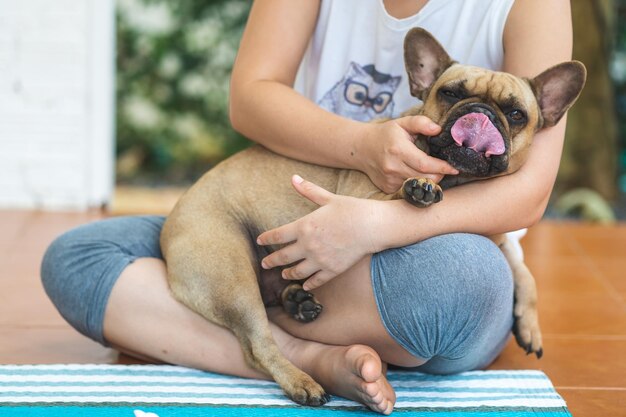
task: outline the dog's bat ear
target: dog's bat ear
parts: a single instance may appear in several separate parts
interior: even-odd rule
[[[585,66],[580,61],[570,61],[559,64],[548,69],[531,80],[529,80],[538,102],[541,112],[543,120],[543,127],[550,127],[555,125],[575,102],[579,96],[585,84],[587,72]]]
[[[404,54],[405,64],[408,76],[411,94],[420,99],[424,99],[424,93],[428,91],[437,78],[450,66],[454,63],[440,43],[427,31],[421,28],[413,28],[407,34],[404,41]]]

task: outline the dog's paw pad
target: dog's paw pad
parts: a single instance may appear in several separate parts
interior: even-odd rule
[[[428,206],[442,200],[443,196],[443,192],[440,186],[431,180],[424,178],[409,178],[403,185],[403,193],[405,200],[414,205],[423,206]]]
[[[312,294],[302,289],[301,285],[293,284],[286,288],[282,298],[285,311],[298,321],[305,322],[310,322],[316,319],[323,310],[323,306],[316,300]]]

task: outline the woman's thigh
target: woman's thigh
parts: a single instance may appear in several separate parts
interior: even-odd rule
[[[136,216],[134,217],[117,217],[84,225],[69,231],[58,237],[49,247],[44,256],[41,267],[41,277],[46,292],[61,314],[72,326],[85,335],[101,343],[106,345],[102,330],[105,311],[111,291],[122,271],[136,259],[145,257],[162,258],[159,243],[160,233],[165,217],[157,216]]]
[[[508,339],[513,322],[513,286],[511,272],[500,250],[489,240],[481,236],[466,234],[450,234],[429,239],[417,244],[378,253],[316,290],[316,295],[325,307],[318,320],[303,326],[273,310],[272,317],[290,332],[298,336],[328,343],[339,344],[363,343],[374,347],[387,362],[402,366],[420,366],[420,370],[433,373],[448,373],[480,368],[489,364],[499,353]]]

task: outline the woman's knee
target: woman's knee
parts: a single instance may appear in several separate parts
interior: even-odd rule
[[[473,349],[484,349],[506,336],[512,323],[513,287],[510,269],[502,253],[493,242],[481,236],[466,234],[452,234],[437,237],[414,245],[377,254],[372,261],[372,280],[381,317],[388,331],[400,345],[417,357],[428,360],[440,356],[453,359],[463,358]]]
[[[82,229],[76,228],[64,233],[56,238],[48,247],[42,259],[40,270],[40,275],[44,288],[54,303],[58,295],[64,294],[64,287],[68,282],[66,278],[75,273],[74,269],[78,267],[81,259],[85,257],[86,251]]]
[[[48,248],[42,260],[40,273],[42,282],[47,294],[62,316],[78,331],[104,344],[102,333],[102,321],[110,292],[122,271],[138,257],[161,257],[158,241],[162,217],[143,217],[115,218],[84,225],[69,231],[55,239]]]

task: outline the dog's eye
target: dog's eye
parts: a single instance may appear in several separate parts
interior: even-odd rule
[[[514,122],[518,122],[517,123],[525,121],[526,117],[524,113],[520,110],[516,110],[518,109],[512,111],[507,114],[508,118]]]
[[[447,98],[455,100],[460,100],[460,97],[454,91],[447,89],[444,89],[440,90],[440,94],[441,94]]]

